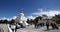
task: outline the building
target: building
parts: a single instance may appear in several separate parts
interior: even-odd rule
[[[26,23],[27,19],[24,15],[23,10],[22,8],[20,11],[20,12],[15,21],[19,23],[22,23],[24,25],[28,25],[27,21]]]

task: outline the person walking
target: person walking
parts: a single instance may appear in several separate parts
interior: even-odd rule
[[[38,23],[38,20],[36,20],[35,23],[35,28],[38,28],[38,25],[37,27]]]
[[[47,30],[49,30],[49,24],[50,24],[48,20],[47,19],[46,26]]]
[[[53,19],[51,22],[52,29],[59,29],[55,21]]]
[[[41,21],[42,20],[38,19],[37,27],[41,26]]]

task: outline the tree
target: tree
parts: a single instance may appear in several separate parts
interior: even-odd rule
[[[39,18],[41,21],[42,17],[40,16],[39,16],[35,18],[35,21],[38,21]]]
[[[7,25],[8,21],[9,20],[3,20],[5,24],[6,23]]]
[[[31,18],[29,21],[31,25],[33,20]]]
[[[2,21],[4,20],[0,20],[0,23],[4,22]]]
[[[47,15],[42,15],[43,17],[47,17]]]
[[[55,20],[55,22],[60,24],[60,15],[56,15],[52,17],[52,20]]]
[[[32,21],[35,23],[39,22],[38,21],[39,18],[41,21],[42,17],[40,16],[39,16],[37,17]]]
[[[29,23],[29,19],[27,19],[27,23]]]
[[[31,19],[27,19],[27,23],[32,24],[32,22],[33,20]]]
[[[0,20],[0,23],[7,24],[10,22],[6,19],[7,20]]]
[[[13,19],[8,23],[12,24],[15,23],[15,20]]]

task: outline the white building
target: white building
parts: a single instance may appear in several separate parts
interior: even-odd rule
[[[24,15],[23,10],[24,9],[21,9],[19,14],[16,19],[16,22],[22,23],[24,25],[28,25],[27,21],[26,23],[27,19]]]

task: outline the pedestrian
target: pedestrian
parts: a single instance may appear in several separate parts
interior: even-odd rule
[[[16,28],[15,24],[12,24],[11,27],[12,31],[15,32],[15,28]]]
[[[52,29],[59,29],[55,21],[53,19],[51,22]]]
[[[49,24],[50,24],[48,20],[47,19],[46,26],[47,30],[49,30]]]
[[[21,27],[22,29],[23,27],[22,23],[18,23]]]
[[[38,20],[38,24],[37,27],[42,26],[42,22],[39,18]]]
[[[39,28],[37,27],[38,23],[38,20],[36,20],[35,23],[35,28]]]
[[[16,26],[15,31],[16,32],[18,28],[18,23],[16,23],[15,26]]]
[[[40,23],[40,19],[38,19],[37,28],[39,27]]]

